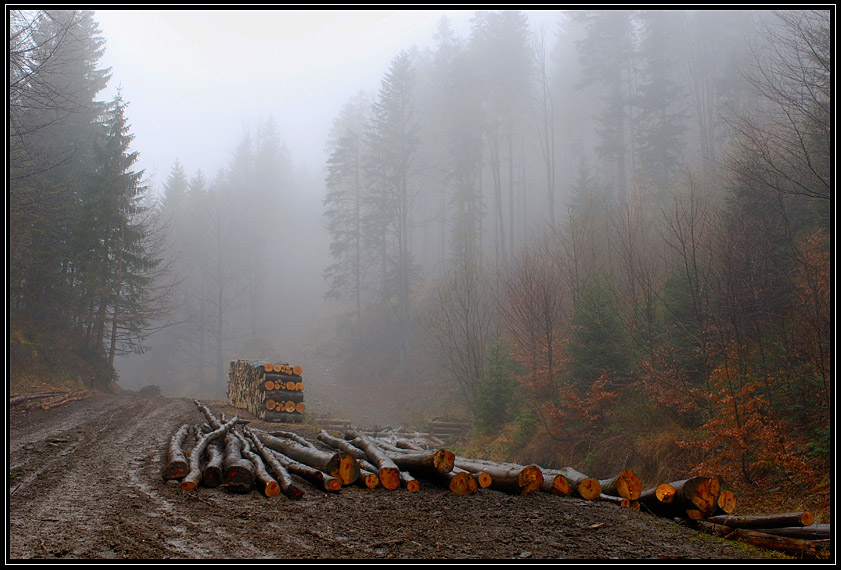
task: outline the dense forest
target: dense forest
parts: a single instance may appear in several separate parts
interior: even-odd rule
[[[127,101],[98,101],[110,73],[97,65],[105,45],[90,11],[9,12],[8,298],[11,369],[24,370],[38,352],[60,347],[90,370],[86,381],[103,387],[118,379],[115,357],[149,351],[145,372],[175,395],[223,395],[228,362],[239,355],[278,350],[277,337],[304,336],[338,362],[343,384],[405,398],[401,405],[472,419],[476,438],[505,457],[615,469],[628,466],[651,474],[669,453],[683,466],[715,470],[733,482],[813,487],[830,479],[832,388],[831,366],[832,20],[831,11],[594,10],[559,13],[555,27],[537,26],[519,11],[477,11],[464,38],[442,17],[430,48],[411,47],[395,54],[378,87],[362,85],[334,119],[323,172],[301,172],[271,117],[247,132],[217,173],[187,172],[176,160],[155,199],[135,162]],[[324,243],[323,287],[306,284],[299,272]],[[301,305],[300,288],[327,292],[319,310]],[[317,213],[301,200],[317,195]]]

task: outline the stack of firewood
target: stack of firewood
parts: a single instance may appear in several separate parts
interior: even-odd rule
[[[222,487],[235,492],[247,492],[256,488],[269,497],[282,493],[291,498],[301,497],[305,489],[294,478],[303,479],[324,491],[337,492],[350,485],[372,488],[419,490],[426,483],[446,488],[458,495],[470,495],[487,488],[514,494],[543,492],[587,500],[600,500],[681,522],[699,530],[802,556],[820,557],[826,554],[829,544],[829,525],[815,525],[811,513],[796,513],[758,517],[734,516],[736,497],[717,476],[683,479],[645,489],[634,471],[626,470],[613,477],[602,479],[590,477],[572,468],[549,469],[534,465],[497,462],[459,456],[443,448],[423,447],[411,439],[380,439],[349,426],[343,429],[341,438],[322,429],[314,442],[294,433],[282,431],[268,432],[248,426],[246,421],[217,419],[210,409],[196,400],[196,405],[208,423],[196,426],[183,425],[172,435],[163,472],[164,480],[179,479],[183,490],[194,490],[199,486]],[[192,436],[196,440],[188,454],[187,438]]]
[[[236,408],[243,409],[256,417],[267,421],[300,422],[305,409],[303,390],[302,370],[300,366],[291,366],[287,363],[280,364],[263,361],[253,361],[237,360],[230,363],[227,397],[229,403]]]

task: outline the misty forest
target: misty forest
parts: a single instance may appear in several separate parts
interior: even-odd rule
[[[631,468],[654,479],[660,467],[721,473],[732,485],[813,488],[828,484],[831,473],[831,381],[832,11],[599,10],[560,12],[553,25],[540,25],[519,11],[476,11],[463,35],[443,16],[428,46],[395,52],[378,85],[362,85],[333,115],[323,163],[303,168],[277,122],[269,116],[234,141],[195,141],[230,148],[230,160],[213,172],[187,171],[177,159],[156,178],[138,168],[130,103],[121,94],[102,100],[111,72],[99,63],[107,47],[93,11],[9,11],[7,213],[8,385],[45,374],[104,391],[157,384],[166,396],[224,399],[230,361],[240,358],[295,359],[312,385],[327,380],[338,401],[363,401],[370,419],[420,426],[435,416],[469,420],[473,428],[465,445],[500,460],[572,465],[607,472]],[[376,409],[392,411],[400,420],[381,420]]]

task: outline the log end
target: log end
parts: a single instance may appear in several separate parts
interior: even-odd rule
[[[406,483],[406,489],[409,491],[419,491],[421,487],[419,482],[416,480],[411,480],[407,482]]]
[[[803,526],[811,526],[814,522],[814,517],[813,513],[807,511],[802,513],[801,518],[801,522]]]
[[[572,487],[564,476],[560,475],[555,475],[552,480],[551,493],[561,496],[570,496],[572,493]]]
[[[435,452],[433,461],[436,469],[437,470],[442,473],[447,473],[453,470],[455,459],[455,455],[451,452],[445,449],[440,449]]]
[[[731,514],[735,512],[736,504],[736,497],[734,492],[729,490],[722,490],[719,496],[717,503],[720,510],[726,514]]]
[[[394,490],[400,488],[400,478],[399,469],[389,466],[385,466],[379,469],[378,475],[380,482],[385,489]]]
[[[476,490],[476,483],[472,476],[467,471],[463,471],[455,474],[450,480],[449,490],[458,495],[468,495],[473,494]]]
[[[492,482],[492,478],[490,474],[482,472],[483,473],[475,473],[474,478],[479,488],[488,488]]]
[[[594,478],[588,477],[580,482],[576,490],[576,491],[580,497],[586,500],[593,500],[598,498],[601,494],[601,486],[598,480]]]
[[[620,496],[629,499],[629,501],[633,501],[638,500],[642,491],[642,486],[640,478],[631,470],[625,470],[620,474],[617,486]]]
[[[179,461],[168,463],[163,471],[163,478],[166,480],[177,479],[181,479],[186,476],[189,471],[189,467],[186,462]]]
[[[518,481],[522,493],[530,493],[539,490],[543,482],[543,474],[539,467],[533,465],[523,467],[518,477]]]
[[[274,481],[270,481],[266,486],[264,492],[267,497],[274,497],[280,495],[280,487],[278,483]]]
[[[655,491],[655,495],[659,501],[666,504],[671,503],[674,499],[676,494],[676,490],[672,485],[668,484],[659,484]]]

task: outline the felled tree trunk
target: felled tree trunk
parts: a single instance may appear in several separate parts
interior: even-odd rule
[[[233,433],[229,433],[226,438],[223,465],[222,486],[234,492],[243,493],[250,491],[253,486],[255,477],[254,468],[253,464],[249,461],[243,458],[241,441]]]
[[[632,501],[624,497],[620,497],[612,495],[608,495],[604,493],[600,493],[599,500],[610,502],[625,508],[631,507]]]
[[[631,470],[623,470],[619,475],[609,479],[599,480],[602,493],[611,496],[616,496],[628,499],[630,501],[638,500],[642,490],[641,482],[638,476]]]
[[[222,467],[224,459],[224,449],[218,439],[208,443],[205,454],[208,459],[202,468],[202,483],[208,487],[218,487],[222,482]]]
[[[392,459],[378,446],[367,436],[355,430],[347,430],[345,436],[352,444],[363,450],[366,454],[370,462],[378,468],[377,472],[381,485],[387,489],[392,490],[399,488],[400,484],[400,469]]]
[[[268,497],[273,497],[280,494],[280,487],[278,483],[268,472],[262,459],[250,449],[250,443],[241,435],[235,432],[235,435],[240,442],[241,447],[241,451],[243,458],[250,461],[252,465],[254,474],[254,484]]]
[[[814,515],[810,512],[799,512],[765,515],[749,515],[737,516],[731,515],[713,516],[705,519],[710,522],[735,528],[756,529],[765,529],[787,527],[808,527],[814,523]]]
[[[372,470],[364,468],[360,464],[360,476],[356,483],[358,485],[364,488],[368,489],[372,489],[376,488],[379,484],[379,479],[376,473]]]
[[[779,536],[761,531],[742,528],[735,528],[710,522],[706,520],[697,520],[692,524],[695,528],[720,537],[739,540],[761,548],[781,551],[792,555],[815,558],[827,556],[831,545],[831,540],[809,540]]]
[[[457,456],[455,460],[455,466],[473,473],[487,473],[491,478],[490,488],[518,494],[525,494],[539,490],[544,480],[542,471],[536,466],[511,467],[503,464],[495,465],[484,462],[478,462]]]
[[[355,458],[348,453],[340,451],[332,454],[313,447],[308,447],[292,441],[274,437],[264,433],[254,432],[256,437],[266,446],[294,460],[324,472],[339,480],[342,485],[348,485],[356,481],[359,476],[359,465]]]
[[[288,471],[277,459],[249,430],[246,430],[246,435],[265,463],[274,473],[281,491],[286,496],[290,498],[297,499],[303,495],[303,490],[297,485],[293,481]]]
[[[811,540],[827,540],[831,538],[831,524],[811,524],[813,525],[803,527],[801,526],[796,526],[773,528],[764,528],[760,530],[765,533],[791,538],[795,538]]]
[[[660,516],[667,516],[671,513],[675,513],[674,508],[669,506],[675,498],[675,489],[669,484],[661,484],[656,487],[647,489],[641,492],[638,502],[644,510],[653,514]]]
[[[559,469],[545,469],[543,474],[552,476],[561,475],[567,480],[572,488],[572,495],[588,500],[593,500],[598,498],[602,491],[601,486],[598,480],[583,474],[570,467],[566,467]]]
[[[676,516],[686,516],[692,520],[701,520],[713,515],[717,508],[718,497],[721,489],[721,480],[717,477],[694,477],[689,479],[669,483],[675,488],[676,498],[671,504],[683,509],[685,513]]]
[[[162,473],[164,480],[176,479],[180,479],[186,476],[189,470],[189,463],[183,451],[183,444],[189,432],[189,425],[185,424],[180,427],[173,435],[170,441],[168,449],[166,462]]]
[[[455,460],[454,454],[444,449],[439,450],[419,453],[399,454],[389,454],[389,457],[401,471],[405,470],[414,473],[421,473],[426,474],[434,471],[442,473],[446,473],[452,470]]]
[[[223,425],[219,428],[209,433],[203,435],[197,442],[191,453],[190,462],[190,470],[186,477],[182,480],[182,489],[187,490],[192,490],[196,489],[202,477],[201,466],[201,458],[209,442],[225,435],[229,430],[233,428],[239,417],[235,416],[231,421]]]
[[[564,476],[559,474],[555,475],[551,475],[544,471],[544,480],[539,490],[561,496],[570,496],[573,492],[572,487]]]
[[[289,473],[295,474],[326,491],[337,492],[341,490],[342,486],[342,481],[338,478],[331,475],[315,467],[302,463],[291,458],[273,449],[273,455],[279,463],[285,467]]]

